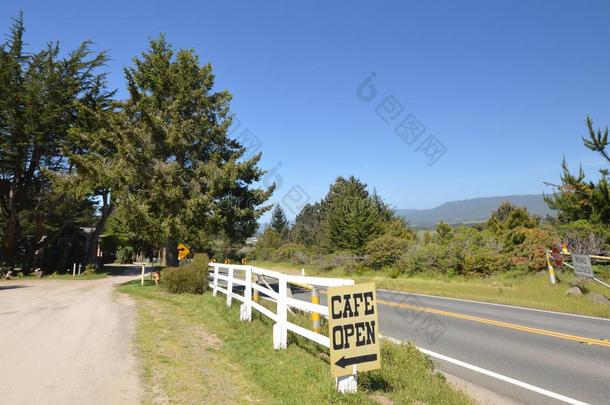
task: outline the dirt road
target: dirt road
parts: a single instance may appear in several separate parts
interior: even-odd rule
[[[116,285],[134,277],[121,276],[89,281],[65,280],[0,281],[0,404],[139,404],[141,388],[138,372],[138,366],[134,351],[135,309],[127,297],[112,293]]]

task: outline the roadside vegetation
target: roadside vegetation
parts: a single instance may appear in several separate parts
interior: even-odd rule
[[[570,252],[605,256],[610,252],[610,191],[608,170],[602,169],[596,182],[588,181],[582,168],[577,174],[571,173],[564,159],[560,185],[548,183],[554,192],[544,197],[549,207],[558,212],[556,217],[539,218],[530,214],[526,208],[504,203],[482,224],[454,226],[441,222],[433,229],[415,232],[404,218],[398,217],[379,195],[370,192],[365,184],[355,177],[338,177],[322,200],[305,206],[296,217],[294,224],[290,225],[280,205],[274,208],[271,222],[259,236],[256,246],[243,249],[238,253],[255,263],[264,263],[265,267],[294,269],[305,268],[311,273],[320,275],[347,276],[364,281],[374,280],[380,288],[384,288],[482,300],[594,315],[610,316],[609,291],[591,281],[575,279],[572,271],[550,259],[559,277],[559,285],[553,287],[547,280],[547,251],[553,248],[560,250],[565,244]],[[595,130],[591,118],[586,118],[588,137],[583,139],[586,147],[598,153],[610,163],[608,130]],[[593,267],[596,275],[600,280],[610,281],[610,266],[602,260]]]
[[[440,374],[434,372],[433,363],[411,345],[397,345],[385,342],[382,346],[382,369],[361,374],[359,378],[359,393],[347,395],[337,393],[328,362],[328,351],[303,338],[290,334],[287,350],[273,350],[272,337],[272,321],[255,313],[252,323],[240,322],[238,304],[228,309],[222,295],[214,298],[208,291],[201,295],[189,294],[172,294],[150,283],[143,287],[134,282],[121,287],[120,291],[129,294],[136,299],[139,314],[137,340],[147,389],[145,403],[152,403],[188,403],[272,403],[283,404],[306,403],[342,403],[351,404],[380,403],[411,404],[418,401],[429,404],[468,404],[473,403],[466,395],[453,389]],[[307,323],[308,319],[301,315],[302,322]]]

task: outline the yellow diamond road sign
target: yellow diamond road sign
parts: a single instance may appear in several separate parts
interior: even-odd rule
[[[181,243],[179,244],[178,245],[178,259],[180,260],[184,260],[188,255],[190,251],[188,247],[182,243]]]
[[[374,282],[356,285],[328,288],[327,294],[329,314],[330,361],[332,377],[337,377],[349,375],[380,368],[379,330],[375,286]]]

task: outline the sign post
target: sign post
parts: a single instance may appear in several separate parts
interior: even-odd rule
[[[375,286],[374,282],[354,285],[328,288],[327,295],[329,314],[328,320],[329,326],[331,375],[337,379],[337,387],[340,393],[357,392],[357,371],[367,371],[380,368],[379,328]]]

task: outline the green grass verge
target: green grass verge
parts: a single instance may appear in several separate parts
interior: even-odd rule
[[[299,266],[287,263],[265,262],[258,261],[252,264],[260,267],[297,274],[304,267],[307,275],[315,275],[329,277],[346,277],[351,278],[358,282],[375,282],[377,288],[483,301],[578,314],[610,318],[610,306],[591,302],[584,296],[579,297],[567,296],[565,293],[574,277],[571,273],[559,271],[558,276],[561,281],[555,285],[551,285],[546,272],[518,276],[498,275],[486,278],[468,278],[459,276],[449,277],[442,277],[431,275],[425,275],[412,277],[402,276],[393,279],[384,271],[368,271],[360,274],[354,273],[347,273],[340,268],[325,273],[312,266]],[[593,281],[588,281],[584,284],[589,291],[609,295],[610,290]]]
[[[382,346],[382,370],[360,374],[360,393],[340,396],[336,391],[334,381],[330,375],[327,350],[293,334],[289,333],[289,344],[286,350],[273,351],[271,321],[259,315],[250,323],[239,321],[238,304],[228,309],[224,303],[224,296],[212,297],[209,292],[199,296],[187,294],[176,295],[168,294],[152,285],[140,286],[133,283],[122,286],[119,291],[132,295],[136,300],[139,315],[137,337],[138,348],[142,361],[147,392],[145,402],[156,403],[167,401],[171,403],[234,403],[253,402],[283,404],[308,403],[335,403],[356,404],[375,403],[388,398],[396,404],[409,404],[420,401],[430,404],[471,404],[471,400],[464,394],[453,389],[440,374],[434,372],[432,362],[410,345],[396,345],[384,342]]]

